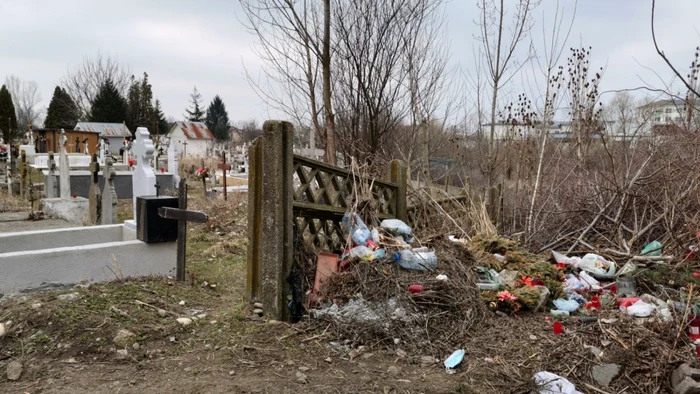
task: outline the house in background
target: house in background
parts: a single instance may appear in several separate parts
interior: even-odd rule
[[[93,133],[97,133],[99,137],[107,139],[109,146],[109,152],[114,155],[120,154],[120,149],[122,148],[124,139],[133,137],[132,136],[131,132],[124,123],[109,123],[87,122],[78,122],[75,127],[75,131],[83,131]],[[90,151],[95,153],[96,147],[94,146],[90,146]]]
[[[171,144],[175,143],[178,151],[182,156],[193,157],[197,156],[206,157],[212,151],[214,142],[214,137],[212,133],[203,122],[178,121],[173,124],[166,136],[169,140]]]
[[[99,141],[99,136],[97,132],[86,130],[65,130],[66,142],[66,151],[70,154],[77,153],[81,154],[85,152],[85,144],[87,144],[90,153],[97,153],[96,147]],[[46,153],[51,152],[56,153],[60,153],[60,129],[34,129],[32,130],[36,148],[36,153]]]

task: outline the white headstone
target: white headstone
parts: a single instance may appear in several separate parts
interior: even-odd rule
[[[151,196],[156,195],[156,177],[154,172],[150,165],[150,161],[153,157],[154,151],[154,146],[147,128],[143,127],[138,127],[135,134],[136,139],[133,143],[132,149],[133,153],[136,158],[136,167],[132,175],[133,195],[134,220],[138,221],[136,214],[136,198],[142,196]]]
[[[65,199],[71,199],[70,173],[69,166],[69,162],[66,149],[67,138],[66,138],[64,129],[61,129],[59,143],[60,147],[59,166],[60,197],[60,198]]]
[[[173,188],[177,189],[180,180],[179,173],[179,166],[178,159],[177,144],[171,140],[169,144],[167,153],[168,157],[168,172],[173,175]]]

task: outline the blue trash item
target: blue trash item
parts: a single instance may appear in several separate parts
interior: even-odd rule
[[[437,258],[434,251],[419,252],[415,252],[411,250],[405,249],[394,254],[394,259],[402,268],[421,271],[432,270],[436,269],[437,265]]]
[[[369,229],[365,224],[357,213],[354,213],[351,215],[348,213],[343,216],[341,223],[346,230],[351,236],[353,243],[358,246],[365,246],[370,239],[371,235],[371,231]]]
[[[386,253],[384,248],[375,251],[374,254],[375,259],[380,260],[384,258]]]
[[[571,312],[574,312],[578,310],[580,306],[580,304],[575,300],[574,300],[557,299],[553,301],[554,306],[559,310]]]
[[[454,369],[456,367],[461,363],[464,357],[465,353],[465,349],[458,349],[449,356],[444,362],[447,374],[451,374],[455,372]]]

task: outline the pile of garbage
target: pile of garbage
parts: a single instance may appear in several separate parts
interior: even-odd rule
[[[502,313],[510,314],[522,311],[544,311],[550,300],[560,297],[564,294],[563,282],[565,278],[562,271],[541,256],[533,254],[520,247],[513,241],[496,236],[475,235],[470,241],[464,240],[469,246],[481,264],[476,268],[478,276],[477,286],[482,292],[482,297],[487,303],[490,309]]]
[[[338,339],[349,339],[358,343],[378,343],[393,347],[400,343],[403,349],[453,351],[455,346],[468,335],[469,330],[482,320],[487,312],[476,285],[476,263],[467,246],[444,237],[418,241],[407,224],[402,221],[393,219],[381,221],[377,227],[369,228],[356,212],[345,215],[341,222],[348,235],[349,245],[336,262],[316,264],[325,272],[316,271],[316,283],[321,278],[320,284],[307,293],[307,311],[316,318],[330,323]]]

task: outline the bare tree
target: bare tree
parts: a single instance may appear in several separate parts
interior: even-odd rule
[[[247,19],[247,27],[258,39],[256,52],[266,64],[262,71],[264,78],[261,82],[248,75],[251,84],[266,102],[294,118],[295,123],[304,124],[308,121],[313,124],[315,130],[326,142],[326,162],[336,164],[335,125],[332,105],[331,56],[331,0],[324,0],[321,8],[314,1],[270,0],[240,0]],[[321,92],[325,123],[321,125],[318,95],[319,91],[318,74],[320,68],[322,75]]]
[[[41,122],[43,111],[39,106],[41,99],[41,95],[36,81],[23,81],[13,75],[6,77],[5,84],[12,97],[15,109],[18,127],[22,129],[29,124],[39,126]]]
[[[518,0],[516,7],[510,21],[506,20],[507,14],[503,0],[480,0],[478,4],[481,11],[479,20],[480,34],[478,38],[482,44],[484,52],[484,59],[486,63],[492,89],[489,144],[488,145],[488,159],[487,174],[489,187],[493,186],[496,156],[495,149],[497,111],[499,90],[508,83],[515,73],[525,63],[515,64],[515,54],[519,44],[525,39],[533,23],[531,15],[533,9],[540,3],[536,0]]]
[[[62,86],[77,105],[80,119],[86,120],[90,118],[92,103],[100,88],[107,80],[111,80],[114,85],[121,95],[125,97],[130,85],[130,81],[131,73],[128,67],[118,62],[118,60],[109,56],[103,56],[100,52],[94,57],[85,56],[81,64],[69,67],[61,82]]]
[[[384,151],[383,140],[397,129],[406,117],[410,117],[417,126],[424,122],[427,112],[433,112],[440,98],[438,93],[446,75],[440,47],[434,41],[439,35],[440,10],[442,1],[406,0],[385,2],[337,0],[334,4],[334,35],[337,42],[337,51],[334,64],[336,89],[334,93],[337,116],[337,130],[346,155],[372,160],[376,154]]]
[[[526,230],[528,238],[533,232],[536,221],[534,217],[536,203],[541,181],[547,141],[549,136],[550,125],[553,121],[555,113],[563,97],[561,90],[564,85],[563,67],[558,66],[568,40],[575,17],[578,1],[574,2],[571,19],[568,23],[568,29],[564,30],[564,14],[558,1],[553,21],[551,32],[547,33],[543,23],[543,55],[535,57],[536,63],[539,67],[546,84],[543,103],[540,115],[541,120],[539,134],[540,139],[536,174],[527,219]]]
[[[602,103],[599,102],[600,94],[598,88],[602,75],[603,67],[591,74],[591,47],[587,48],[572,48],[567,64],[568,72],[568,81],[567,90],[569,95],[570,103],[571,131],[575,138],[577,159],[582,160],[584,153],[584,149],[589,143],[590,139],[600,135],[603,130],[601,119]]]

